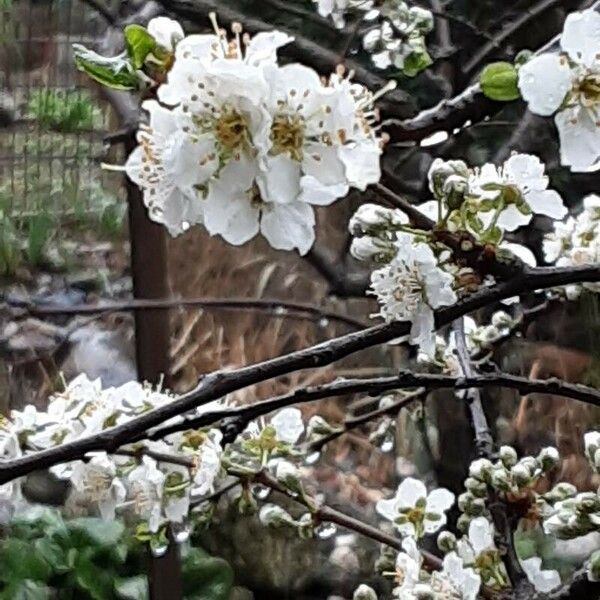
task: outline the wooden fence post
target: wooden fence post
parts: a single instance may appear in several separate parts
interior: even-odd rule
[[[164,227],[153,222],[149,219],[142,200],[142,194],[136,185],[127,179],[127,195],[130,239],[131,271],[133,283],[133,294],[135,299],[157,299],[169,297],[166,232]],[[169,351],[170,341],[169,310],[137,310],[135,314],[135,345],[138,380],[157,384],[162,381],[164,386],[169,387]],[[170,542],[166,554],[161,557],[149,556],[148,579],[151,600],[180,600],[183,596],[179,550],[177,544],[170,534]],[[131,152],[137,143],[132,135],[126,146],[127,154]]]

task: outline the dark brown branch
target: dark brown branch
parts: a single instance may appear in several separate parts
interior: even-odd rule
[[[341,336],[317,345],[232,371],[216,371],[204,377],[194,389],[165,405],[148,412],[133,420],[93,435],[0,464],[0,484],[25,475],[37,469],[45,469],[57,464],[81,458],[90,452],[99,451],[113,452],[123,445],[144,437],[145,432],[160,425],[169,419],[193,410],[197,407],[249,386],[303,369],[311,369],[325,366],[361,350],[396,339],[409,333],[410,322],[394,322],[376,326]],[[527,268],[523,273],[495,286],[482,289],[451,306],[438,309],[435,314],[436,328],[447,325],[464,315],[496,302],[527,291],[584,282],[600,281],[600,265],[589,265],[570,268],[551,267],[545,268]],[[415,388],[421,385],[419,381],[415,380]],[[474,382],[469,382],[468,387],[474,387]]]
[[[482,46],[470,59],[463,67],[463,73],[467,75],[470,74],[482,64],[494,50],[500,48],[502,43],[518,32],[532,20],[556,5],[560,5],[562,0],[542,0],[528,8],[523,8],[518,17],[506,23],[497,34],[494,35],[492,40]]]
[[[366,523],[324,504],[318,505],[312,505],[301,496],[292,494],[268,473],[262,471],[254,477],[255,481],[274,490],[303,505],[309,509],[317,521],[333,523],[397,550],[402,551],[402,540]],[[441,569],[442,561],[434,555],[421,549],[424,562],[430,569]]]
[[[101,0],[81,0],[102,16],[109,25],[114,26],[117,24],[117,20],[116,16],[111,13],[107,6],[104,5]]]
[[[128,311],[164,309],[183,307],[195,307],[210,311],[253,311],[265,313],[280,318],[290,318],[317,321],[324,319],[331,321],[337,321],[356,329],[363,329],[367,324],[356,318],[310,304],[273,299],[231,298],[171,298],[151,300],[141,299],[105,302],[95,305],[67,305],[37,304],[26,301],[18,301],[7,298],[6,305],[25,310],[28,315],[36,317],[45,317],[57,315],[70,315],[97,314]]]

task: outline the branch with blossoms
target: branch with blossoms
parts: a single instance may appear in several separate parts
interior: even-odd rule
[[[242,27],[239,13],[214,1],[163,3],[183,16],[208,16],[213,32],[186,36],[180,24],[166,17],[153,18],[145,28],[131,23],[124,30],[125,51],[116,56],[102,56],[82,46],[75,47],[78,67],[103,86],[136,92],[148,119],[137,131],[138,146],[124,164],[105,167],[122,171],[141,188],[149,217],[177,236],[197,225],[237,246],[261,234],[274,249],[298,251],[335,284],[375,296],[383,324],[363,328],[313,346],[252,365],[206,374],[192,391],[179,395],[134,382],[107,389],[81,375],[52,397],[45,411],[29,406],[0,421],[0,499],[20,510],[23,478],[42,468],[69,482],[69,502],[87,503],[107,519],[126,513],[137,526],[136,536],[163,550],[169,528],[178,540],[186,539],[190,522],[210,522],[215,501],[230,491],[241,514],[257,513],[265,526],[289,529],[302,537],[327,537],[336,523],[387,545],[378,564],[382,576],[394,579],[393,596],[400,599],[437,598],[517,597],[532,586],[541,593],[568,593],[581,575],[548,569],[531,537],[532,530],[550,544],[573,539],[579,544],[600,533],[600,497],[597,492],[580,492],[567,482],[550,485],[561,457],[553,446],[544,448],[535,456],[520,456],[512,446],[495,447],[478,390],[502,387],[528,393],[550,393],[599,406],[600,394],[596,389],[555,380],[540,381],[478,368],[473,359],[511,331],[518,319],[509,309],[494,312],[488,325],[479,324],[467,315],[535,292],[560,301],[600,292],[600,198],[590,195],[571,217],[538,156],[512,153],[502,165],[435,159],[428,174],[430,201],[416,208],[381,184],[380,160],[389,137],[380,131],[379,107],[404,117],[406,93],[349,60],[340,68],[335,53],[251,19]],[[470,407],[476,453],[458,498],[447,489],[429,489],[419,480],[405,477],[392,497],[379,499],[375,507],[382,529],[329,508],[306,491],[302,463],[312,464],[325,445],[356,427],[374,424],[373,441],[394,431],[393,415],[437,389],[450,389]],[[487,65],[479,84],[442,108],[414,118],[415,132],[451,115],[476,92],[497,103],[524,97],[533,113],[556,114],[563,164],[576,171],[598,166],[600,14],[590,10],[568,16],[560,42],[562,54],[521,55],[516,62]],[[365,28],[363,42],[377,67],[397,66],[407,74],[424,67],[429,57],[424,45],[432,14],[401,1],[343,2],[317,2],[320,14],[341,24],[348,12]],[[410,344],[426,372],[402,371],[390,377],[340,380],[240,406],[232,405],[229,394],[294,372],[323,366],[385,342]],[[315,206],[327,206],[356,190],[371,188],[392,207],[363,203],[349,221],[350,255],[363,262],[368,279],[346,279],[326,252],[315,249]],[[178,302],[214,308],[251,308],[321,319],[325,313],[319,307],[259,300],[125,301],[122,309],[167,308]],[[360,394],[371,396],[377,407],[333,425],[317,415],[306,426],[297,404]],[[554,267],[539,267],[530,248],[513,242],[510,233],[530,225],[534,215],[544,215],[553,226],[543,241],[544,256]],[[281,506],[264,503],[266,487],[289,497],[308,510],[297,519]],[[600,550],[593,546],[586,555],[585,586],[596,587],[600,576]],[[590,430],[583,440],[591,470],[600,471],[600,433]],[[440,559],[425,552],[425,538],[436,535]],[[360,585],[355,600],[374,600],[375,591]],[[447,513],[456,502],[460,517],[448,527]],[[239,487],[219,483],[224,476],[240,479]],[[303,62],[280,65],[279,54]],[[115,307],[74,308],[94,313]]]

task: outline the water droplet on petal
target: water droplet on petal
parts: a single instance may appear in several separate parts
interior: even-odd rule
[[[271,492],[271,488],[258,484],[252,485],[252,492],[255,497],[260,500],[265,500],[269,496]]]
[[[385,453],[391,452],[394,447],[394,437],[392,433],[387,433],[384,437],[379,446],[380,450]]]
[[[174,540],[178,543],[183,543],[187,542],[190,536],[190,529],[187,523],[174,523],[172,526]]]
[[[320,452],[318,451],[314,451],[316,452],[311,453],[306,456],[304,460],[306,464],[311,465],[315,464],[319,459],[320,457]]]
[[[328,539],[335,535],[337,531],[336,525],[330,522],[325,522],[320,524],[315,528],[315,532],[317,536],[321,539]]]
[[[151,549],[152,556],[156,558],[159,558],[165,555],[168,549],[168,545],[167,544],[164,544],[160,545],[152,546]]]

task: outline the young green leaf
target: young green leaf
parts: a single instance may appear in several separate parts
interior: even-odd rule
[[[155,40],[144,27],[136,24],[131,24],[126,27],[124,31],[127,53],[134,68],[139,69],[142,67],[147,56],[154,51],[157,45]]]
[[[131,90],[138,89],[139,85],[139,81],[125,53],[114,57],[104,57],[78,44],[74,44],[75,60],[76,66],[94,80],[103,85],[114,89],[123,90]]]

